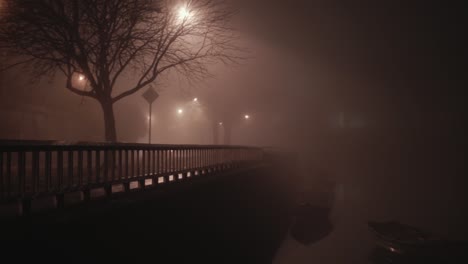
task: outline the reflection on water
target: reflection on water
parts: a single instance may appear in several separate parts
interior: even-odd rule
[[[293,225],[291,226],[290,231],[291,236],[298,242],[304,245],[309,245],[313,243],[317,242],[324,238],[331,233],[333,227],[329,218],[330,208],[322,207],[315,207],[310,204],[305,204],[300,206],[293,221]]]
[[[303,217],[296,226],[292,226],[289,234],[276,254],[273,263],[277,264],[286,263],[331,263],[335,264],[344,263],[368,263],[368,254],[372,248],[373,242],[367,230],[367,222],[369,218],[368,207],[362,204],[361,194],[358,189],[350,183],[347,187],[345,182],[335,182],[331,191],[332,202],[329,208],[315,208],[306,213],[309,217]],[[303,234],[299,234],[302,230]]]
[[[376,243],[367,226],[368,221],[390,221],[395,220],[415,226],[433,233],[446,235],[451,238],[467,239],[468,234],[466,208],[466,177],[462,177],[464,162],[453,159],[443,159],[442,155],[433,155],[433,153],[446,153],[433,150],[429,151],[409,152],[413,148],[402,146],[394,147],[376,144],[357,155],[352,150],[346,153],[346,149],[341,148],[336,152],[342,157],[335,157],[329,162],[314,162],[321,165],[328,165],[330,173],[327,177],[336,183],[333,189],[333,202],[329,216],[332,228],[331,232],[308,243],[301,243],[294,231],[289,234],[276,254],[273,263],[277,264],[284,263],[292,264],[297,263],[399,263],[385,255],[377,254],[374,249]],[[309,164],[313,162],[305,159],[302,171],[303,179],[299,186],[316,186],[317,172]],[[320,234],[320,226],[310,221],[310,225],[303,223],[305,232],[313,233],[310,229],[317,228],[313,231]]]

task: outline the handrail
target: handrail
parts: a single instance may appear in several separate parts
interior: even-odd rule
[[[0,203],[15,200],[28,201],[41,196],[56,195],[61,199],[65,193],[79,191],[83,192],[84,196],[89,198],[90,191],[94,188],[103,188],[108,192],[112,193],[112,186],[116,184],[123,184],[125,190],[129,191],[131,182],[137,181],[142,188],[146,186],[145,181],[150,180],[153,187],[171,182],[176,182],[200,175],[238,167],[247,164],[260,161],[263,157],[263,152],[260,148],[241,146],[201,145],[170,145],[123,143],[93,142],[37,141],[0,140]]]
[[[70,147],[74,148],[89,147],[110,148],[117,147],[142,148],[181,148],[194,147],[198,148],[231,149],[237,149],[241,148],[246,149],[260,149],[257,147],[246,146],[236,145],[208,145],[186,144],[182,145],[176,144],[156,144],[134,143],[118,142],[114,143],[110,142],[97,142],[75,141],[77,142],[69,141],[60,141],[52,140],[48,141],[32,140],[0,140],[0,146],[2,149],[13,149],[18,148],[27,149],[31,149],[54,147],[58,148],[61,147]]]

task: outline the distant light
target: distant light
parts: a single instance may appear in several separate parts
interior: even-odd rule
[[[250,115],[245,115],[244,118],[246,119],[250,119]]]
[[[179,22],[182,22],[188,20],[193,16],[191,11],[189,10],[187,6],[181,6],[178,10],[178,18]]]
[[[78,80],[80,81],[82,81],[86,78],[82,75],[79,75]]]
[[[178,114],[183,114],[183,109],[178,109]]]
[[[193,101],[196,102],[198,101],[198,98],[194,98]]]
[[[223,124],[223,122],[219,122],[219,125],[222,126]]]

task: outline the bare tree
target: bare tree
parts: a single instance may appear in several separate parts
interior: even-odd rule
[[[236,43],[236,32],[230,24],[234,11],[223,0],[189,0],[185,1],[157,0],[4,0],[2,16],[0,20],[0,48],[12,56],[4,69],[23,64],[32,69],[34,76],[43,76],[47,74],[63,73],[66,77],[65,88],[78,95],[92,98],[98,101],[103,110],[105,126],[105,140],[113,142],[117,141],[113,105],[120,100],[135,93],[145,87],[153,84],[163,74],[172,70],[189,78],[199,79],[207,75],[209,66],[217,62],[228,63],[235,62],[243,56],[241,50]],[[132,79],[132,85],[123,89],[115,87],[124,78]],[[89,84],[89,89],[83,89],[79,83],[84,80]]]

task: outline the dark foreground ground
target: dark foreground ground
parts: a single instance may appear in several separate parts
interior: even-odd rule
[[[185,183],[178,183],[164,189],[138,192],[108,200],[96,201],[89,204],[43,214],[36,214],[32,216],[1,223],[1,263],[83,263],[142,263],[147,262],[164,263],[270,263],[287,232],[290,222],[290,194],[284,180],[291,175],[283,174],[286,170],[279,170],[269,167],[223,175],[207,176]]]

